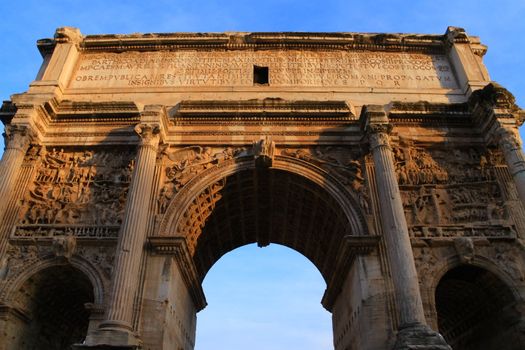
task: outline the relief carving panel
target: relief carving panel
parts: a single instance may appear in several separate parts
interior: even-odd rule
[[[514,238],[516,235],[502,191],[496,177],[496,168],[503,163],[502,155],[497,150],[473,147],[465,148],[430,148],[416,147],[410,143],[401,142],[399,146],[394,148],[396,172],[399,184],[408,225],[412,237],[442,238],[463,236],[472,237]]]
[[[54,148],[49,151],[41,150],[41,162],[38,163],[35,177],[22,201],[19,217],[19,224],[12,237],[17,238],[67,236],[73,236],[87,238],[115,238],[118,234],[118,227],[121,223],[128,189],[133,169],[133,152],[125,151],[121,152],[101,150],[67,150]]]

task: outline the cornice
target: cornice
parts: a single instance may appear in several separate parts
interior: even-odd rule
[[[91,123],[108,122],[113,123],[117,122],[124,123],[137,123],[140,119],[140,113],[137,105],[133,102],[110,102],[106,101],[100,102],[77,102],[64,100],[60,102],[53,100],[44,105],[45,110],[50,117],[51,122],[56,123],[69,123],[74,122]]]
[[[176,123],[202,123],[230,121],[256,123],[267,121],[284,123],[289,122],[300,122],[304,123],[311,122],[333,123],[338,124],[351,122],[356,120],[353,106],[344,101],[294,101],[278,99],[265,99],[261,100],[250,100],[202,101],[182,101],[169,112]]]
[[[437,126],[441,125],[452,126],[471,126],[473,121],[468,103],[454,103],[450,104],[444,103],[433,103],[425,101],[411,102],[404,102],[394,101],[387,106],[388,116],[389,121],[395,125],[430,125]]]
[[[477,37],[469,37],[461,28],[449,27],[444,35],[430,34],[372,33],[339,32],[335,33],[317,32],[252,32],[196,33],[163,33],[90,35],[82,36],[77,28],[58,28],[54,39],[41,39],[36,43],[43,56],[51,52],[57,43],[70,42],[76,43],[81,51],[92,52],[150,51],[165,50],[263,50],[267,49],[334,50],[358,50],[381,51],[443,53],[450,44],[457,43],[471,43],[477,47],[480,54],[484,53]]]

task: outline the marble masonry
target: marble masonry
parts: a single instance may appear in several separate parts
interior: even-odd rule
[[[114,35],[82,35],[77,28],[58,28],[53,38],[37,41],[44,63],[26,92],[14,95],[0,108],[0,118],[5,126],[5,152],[0,164],[0,350],[122,349],[192,350],[196,341],[197,313],[207,305],[201,282],[215,262],[226,253],[245,244],[283,244],[312,260],[327,284],[321,304],[332,313],[334,350],[525,349],[525,161],[518,130],[525,117],[511,93],[490,79],[482,60],[487,47],[460,28],[449,27],[444,35],[336,33],[181,33]]]

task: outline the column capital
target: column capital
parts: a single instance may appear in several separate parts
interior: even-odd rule
[[[160,140],[160,135],[161,129],[159,124],[151,123],[141,123],[134,126],[134,130],[139,137],[140,141],[139,142],[139,147],[150,147],[156,151]]]
[[[504,152],[512,151],[517,150],[521,150],[522,144],[520,139],[517,134],[517,130],[509,128],[501,127],[496,131],[496,140],[500,145]]]
[[[14,124],[10,124],[5,126],[5,131],[3,135],[5,141],[6,149],[15,149],[24,152],[26,151],[30,144],[35,138],[35,134],[29,126],[25,125]]]
[[[385,146],[390,148],[390,138],[389,136],[394,126],[389,121],[385,107],[380,105],[368,105],[363,107],[360,118],[361,122],[361,126],[370,144],[370,148],[374,149],[381,146]]]

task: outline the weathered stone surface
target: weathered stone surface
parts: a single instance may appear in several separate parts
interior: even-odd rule
[[[445,35],[330,33],[186,33],[83,36],[76,28],[59,28],[54,38],[38,41],[45,63],[27,92],[13,96],[0,110],[0,118],[6,126],[6,149],[0,168],[0,350],[58,349],[193,349],[198,328],[195,315],[207,304],[201,281],[221,255],[252,242],[262,247],[275,242],[297,250],[315,264],[327,284],[322,303],[332,314],[335,350],[416,349],[456,350],[478,348],[512,350],[525,348],[525,218],[524,158],[517,130],[525,118],[510,92],[490,80],[481,59],[487,48],[461,28],[449,27]]]

